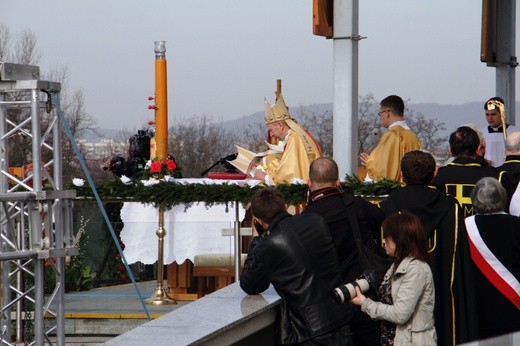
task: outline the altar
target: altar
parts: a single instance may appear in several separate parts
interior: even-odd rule
[[[188,259],[193,261],[196,254],[207,253],[234,253],[233,238],[222,236],[221,229],[226,228],[233,228],[236,218],[235,203],[231,202],[227,205],[222,204],[210,206],[206,206],[202,201],[189,206],[179,205],[165,212],[165,225],[166,235],[164,239],[164,264],[169,264],[174,262],[181,263]],[[159,210],[150,205],[131,202],[125,202],[122,208],[121,216],[124,226],[121,232],[121,239],[125,245],[123,252],[128,263],[140,262],[144,264],[154,264],[157,260],[158,243],[156,233],[158,226],[158,220]],[[245,209],[239,204],[239,222],[245,217]]]
[[[164,264],[168,264],[168,270],[167,278],[170,294],[179,299],[179,295],[186,295],[191,285],[192,268],[194,257],[199,254],[206,254],[227,253],[235,256],[235,241],[233,236],[223,236],[221,231],[225,228],[233,228],[236,222],[241,222],[245,216],[245,209],[243,205],[232,201],[225,203],[207,205],[203,202],[178,205],[164,212],[164,226],[166,233],[164,240]],[[156,234],[158,227],[159,210],[152,205],[134,202],[125,202],[121,211],[121,219],[124,224],[121,234],[121,239],[124,244],[123,252],[128,264],[139,262],[146,264],[153,264],[157,262],[158,254],[158,238]],[[175,182],[185,184],[223,184],[250,185],[255,183],[255,181],[196,179],[175,179]]]

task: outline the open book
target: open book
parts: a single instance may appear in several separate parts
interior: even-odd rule
[[[279,146],[276,146],[269,144],[269,150],[263,152],[255,153],[239,146],[237,146],[237,155],[236,159],[227,161],[231,164],[244,174],[249,174],[254,163],[255,164],[260,164],[263,157],[270,154],[281,153],[283,150],[283,145],[281,146],[282,150],[280,150]]]

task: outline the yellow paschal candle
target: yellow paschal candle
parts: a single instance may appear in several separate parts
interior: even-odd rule
[[[168,115],[167,92],[167,63],[165,57],[166,48],[165,47],[165,41],[155,41],[155,54],[156,58],[155,63],[155,99],[157,108],[155,114],[156,131],[155,135],[156,145],[156,151],[157,159],[164,162],[166,160],[168,153]]]

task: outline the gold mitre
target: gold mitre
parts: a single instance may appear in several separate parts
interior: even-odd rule
[[[274,105],[271,106],[266,99],[264,99],[265,113],[265,120],[266,124],[274,123],[274,122],[287,120],[292,119],[290,115],[287,107],[281,94],[280,94]]]
[[[505,105],[500,100],[492,99],[493,100],[489,100],[486,104],[486,110],[494,110],[496,109],[500,111],[501,115],[504,113],[505,113]]]

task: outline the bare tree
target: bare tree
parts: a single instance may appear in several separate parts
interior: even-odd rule
[[[92,133],[101,136],[97,123],[86,111],[84,103],[84,96],[82,90],[76,90],[72,95],[71,99],[67,102],[66,106],[67,110],[66,114],[66,118],[72,133],[75,137],[80,138],[84,138],[88,133]]]
[[[4,62],[8,59],[7,55],[10,50],[10,46],[12,41],[11,36],[11,34],[8,28],[4,24],[0,23],[0,61]]]
[[[136,129],[132,130],[124,129],[120,129],[114,137],[113,139],[116,144],[116,145],[111,152],[111,153],[116,154],[118,154],[124,157],[126,157],[128,152],[129,152],[129,140],[132,135],[138,132],[137,131]]]
[[[89,135],[102,136],[95,120],[86,110],[84,96],[82,90],[75,90],[71,92],[69,85],[70,71],[67,65],[58,64],[50,70],[48,79],[57,82],[61,83],[60,102],[60,106],[72,135],[75,140],[89,170],[89,172],[93,177],[97,177],[102,165],[102,160],[89,157],[88,153],[80,140],[85,138]],[[85,175],[73,146],[65,132],[63,132],[62,139],[63,173],[63,182],[70,183],[74,177],[85,177]],[[45,119],[45,114],[43,114],[41,119]]]
[[[256,122],[245,129],[242,133],[236,145],[238,145],[254,152],[261,152],[267,150],[267,146],[265,142],[267,139],[267,130],[265,124],[260,122]]]
[[[407,121],[410,127],[414,129],[419,137],[424,150],[425,149],[431,151],[441,150],[447,147],[447,143],[448,135],[443,135],[442,132],[447,130],[444,122],[439,122],[434,119],[426,119],[425,115],[421,113],[416,113],[411,109],[407,114]]]
[[[377,117],[378,107],[378,103],[370,92],[369,94],[359,97],[358,106],[358,144],[359,152],[370,152],[377,144],[380,138],[380,134],[384,131],[384,127],[380,123],[378,115]]]
[[[29,29],[25,29],[24,31],[16,35],[16,39],[12,58],[16,59],[16,62],[20,64],[31,65],[35,65],[39,63],[42,54],[39,51],[37,47],[37,38],[35,34]]]
[[[332,112],[327,110],[320,114],[315,112],[307,113],[303,107],[300,107],[300,117],[302,125],[309,130],[309,131],[320,146],[323,156],[332,157],[333,153],[333,119]]]
[[[211,124],[211,118],[205,115],[185,119],[177,124],[174,128],[170,128],[169,143],[170,153],[175,159],[177,165],[181,167],[183,177],[200,177],[200,173],[217,161],[226,156],[236,152],[235,143],[238,143],[238,137],[234,134],[225,130],[221,125]],[[221,168],[215,166],[215,170]]]

